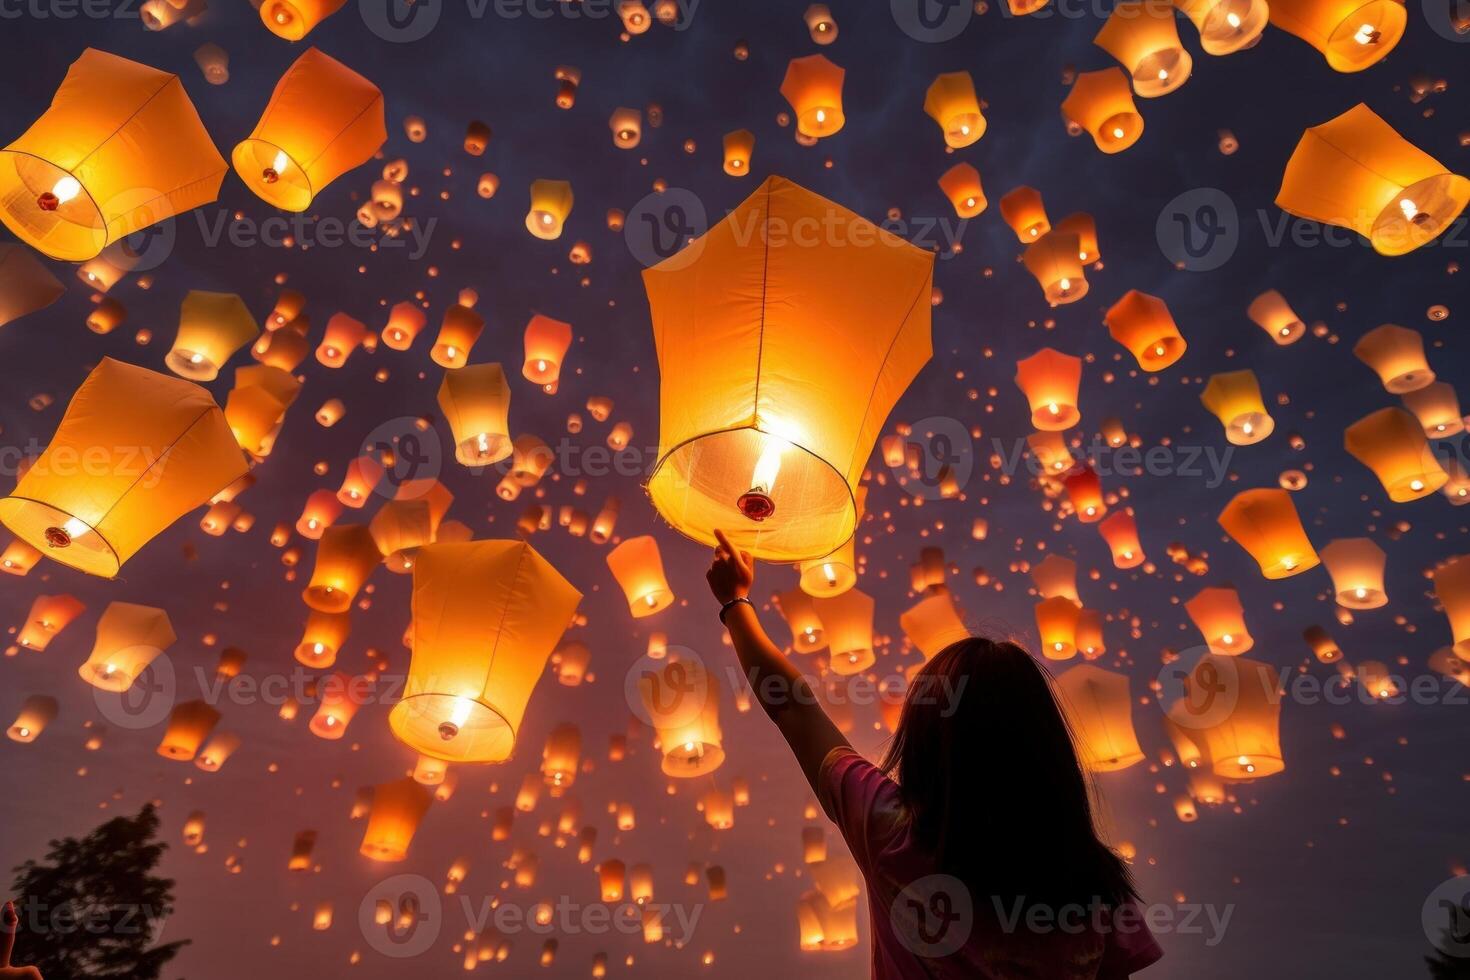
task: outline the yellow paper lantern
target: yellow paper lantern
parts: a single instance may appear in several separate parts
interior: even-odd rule
[[[932,659],[948,646],[971,636],[955,606],[952,595],[946,591],[923,599],[900,615],[899,622],[905,633],[923,655],[926,661]]]
[[[311,733],[324,740],[339,740],[345,736],[348,727],[358,711],[365,702],[372,683],[371,677],[352,677],[339,671],[325,676],[316,682],[316,689],[319,699],[317,709],[308,725]]]
[[[1094,43],[1118,60],[1131,77],[1134,92],[1142,98],[1158,97],[1172,92],[1188,80],[1192,70],[1192,58],[1179,41],[1174,6],[1146,0],[1129,0],[1116,5],[1102,28],[1094,38]]]
[[[774,598],[777,606],[792,633],[792,649],[799,653],[814,653],[826,645],[825,633],[811,596],[799,588],[779,593]]]
[[[1112,337],[1132,353],[1143,370],[1153,372],[1164,370],[1184,355],[1187,345],[1164,301],[1157,297],[1135,290],[1128,292],[1106,312],[1104,321]]]
[[[779,91],[790,105],[796,118],[798,134],[814,139],[832,136],[846,125],[841,96],[846,71],[821,54],[791,59]]]
[[[987,124],[982,112],[970,73],[963,71],[939,75],[926,91],[924,110],[941,127],[947,147],[962,148],[977,142],[984,134]]]
[[[246,186],[268,203],[285,211],[300,212],[307,210],[316,196],[338,177],[370,160],[386,140],[383,95],[373,83],[314,47],[309,49],[284,72],[251,135],[233,148],[232,164]]]
[[[421,547],[414,567],[412,660],[403,698],[391,711],[389,721],[395,737],[420,753],[452,762],[498,762],[509,758],[533,689],[582,596],[530,546],[521,541],[474,541]]]
[[[1023,256],[1023,262],[1042,288],[1048,303],[1053,306],[1075,302],[1087,294],[1089,285],[1086,279],[1080,256],[1086,254],[1079,235],[1055,229],[1028,246]]]
[[[1253,300],[1248,309],[1248,316],[1270,336],[1275,343],[1282,346],[1294,343],[1304,335],[1306,328],[1304,324],[1279,291],[1272,289],[1261,294]]]
[[[1376,251],[1385,255],[1403,255],[1431,241],[1453,224],[1470,200],[1470,179],[1449,172],[1442,164],[1410,143],[1364,104],[1360,104],[1329,121],[1306,130],[1287,163],[1275,203],[1287,213],[1326,224],[1348,228],[1368,239]],[[1369,6],[1397,10],[1402,17],[1402,6],[1392,0],[1374,0]],[[1277,8],[1271,7],[1274,22]]]
[[[107,606],[97,624],[95,643],[88,659],[79,669],[80,676],[94,686],[104,690],[119,692],[127,690],[148,665],[175,642],[176,636],[166,612],[158,608],[114,601]]]
[[[341,613],[350,609],[355,596],[372,572],[381,562],[381,554],[369,528],[361,525],[327,526],[318,543],[315,567],[311,579],[303,594],[303,599],[310,608],[326,613]]]
[[[508,422],[509,405],[511,393],[500,364],[491,363],[469,366],[445,372],[438,394],[438,402],[454,437],[456,458],[462,465],[474,467],[490,465],[509,456],[512,450]]]
[[[1015,383],[1027,397],[1030,407],[1032,424],[1044,431],[1062,431],[1079,423],[1081,417],[1077,405],[1082,366],[1081,359],[1057,351],[1051,348],[1044,348],[1035,354],[1018,362]]]
[[[222,366],[236,351],[254,341],[260,332],[244,302],[236,294],[191,290],[184,298],[181,309],[179,328],[172,348],[164,362],[177,375],[195,381],[211,381],[217,377]]]
[[[1433,493],[1445,485],[1449,479],[1416,419],[1403,409],[1388,407],[1370,414],[1347,428],[1345,432],[1344,445],[1348,452],[1373,471],[1392,501],[1401,503],[1416,500]]]
[[[1200,731],[1214,774],[1225,779],[1249,779],[1265,777],[1282,771],[1285,767],[1280,743],[1279,726],[1282,699],[1275,669],[1270,665],[1245,658],[1230,658],[1227,664],[1209,654],[1199,661],[1187,682],[1191,688],[1197,683],[1207,688],[1220,683],[1205,672],[1211,671],[1215,677],[1233,677],[1234,700],[1224,717],[1216,720],[1207,712],[1209,724]],[[1190,694],[1203,704],[1203,695]]]
[[[327,669],[335,664],[337,655],[350,634],[351,620],[347,612],[330,613],[312,609],[310,613],[300,642],[295,649],[295,660],[314,669]]]
[[[1080,759],[1085,768],[1095,772],[1109,772],[1125,769],[1143,760],[1144,756],[1137,739],[1132,720],[1128,676],[1082,663],[1062,673],[1056,680],[1055,685],[1070,725],[1077,739]]]
[[[51,258],[82,262],[98,255],[104,247],[160,221],[215,200],[226,166],[206,131],[178,76],[89,47],[70,67],[49,108],[25,132],[0,153],[0,219],[21,240]]]
[[[1216,56],[1233,53],[1252,46],[1257,42],[1267,25],[1270,11],[1267,0],[1175,0],[1175,4],[1195,25],[1199,31],[1201,46],[1205,52]]]
[[[807,26],[812,41],[823,46],[831,44],[837,39],[838,27],[827,5],[816,3],[809,5],[804,15],[804,20]]]
[[[824,628],[824,633],[830,652],[830,668],[833,673],[844,676],[860,673],[873,665],[876,659],[873,647],[873,629],[874,599],[859,589],[852,588],[838,595],[814,598],[813,603]]]
[[[1079,73],[1067,97],[1062,104],[1062,113],[1071,128],[1089,133],[1100,151],[1110,154],[1118,153],[1132,146],[1142,135],[1144,123],[1134,104],[1127,76],[1117,67],[1099,71]]]
[[[1339,72],[1356,72],[1376,64],[1395,47],[1403,35],[1407,21],[1405,6],[1400,0],[1297,0],[1274,0],[1269,5],[1269,20],[1271,24],[1306,41],[1324,55],[1330,67]]]
[[[1270,579],[1286,578],[1317,566],[1321,561],[1304,531],[1289,491],[1276,488],[1259,488],[1239,492],[1220,513],[1218,522],[1230,537],[1256,560],[1264,577]]]
[[[0,556],[0,572],[23,577],[41,560],[42,553],[22,539],[16,538],[10,541]]]
[[[150,538],[248,472],[246,464],[218,406],[208,392],[193,384],[105,357],[77,390],[48,447],[7,498],[0,500],[0,521],[16,535],[59,562],[88,573],[111,578]]]
[[[681,778],[692,778],[709,774],[719,768],[725,756],[719,719],[719,684],[698,660],[671,657],[654,669],[646,669],[637,677],[637,685],[646,715],[655,729],[663,756],[660,770],[666,775]]]
[[[165,733],[157,749],[158,754],[173,760],[186,762],[194,759],[199,749],[219,721],[220,713],[205,701],[196,699],[176,704],[170,713]]]
[[[391,349],[402,351],[408,350],[427,322],[425,314],[417,305],[407,302],[400,302],[391,308],[388,321],[381,333],[382,342]]]
[[[607,564],[624,592],[631,613],[636,619],[652,615],[668,607],[675,597],[666,579],[657,540],[649,534],[626,539],[606,555]]]
[[[433,800],[432,791],[407,777],[373,787],[371,810],[359,853],[373,860],[383,862],[395,862],[404,860],[417,829]]]
[[[217,772],[241,744],[240,736],[230,733],[215,732],[199,751],[194,760],[196,767],[207,772]]]
[[[565,223],[573,207],[574,197],[571,184],[567,181],[539,179],[532,183],[530,190],[530,209],[526,218],[526,227],[535,237],[545,240],[554,240],[560,237]]]
[[[1249,370],[1213,374],[1200,396],[1201,403],[1220,420],[1225,430],[1227,441],[1234,445],[1251,445],[1266,439],[1274,430],[1274,421],[1266,409],[1255,373]]]
[[[1387,392],[1401,395],[1421,389],[1433,383],[1436,376],[1426,361],[1422,336],[1419,332],[1393,324],[1384,324],[1363,335],[1354,347],[1354,354],[1377,373]]]
[[[933,255],[910,246],[865,220],[781,178],[774,177],[687,250],[644,272],[661,372],[660,450],[647,490],[658,511],[680,532],[709,545],[718,526],[759,559],[794,562],[823,556],[850,538],[857,524],[856,488],[882,424],[900,394],[928,358]],[[846,227],[841,244],[814,249],[795,231],[811,222],[835,221]]]
[[[1203,636],[1211,652],[1222,655],[1237,656],[1252,649],[1254,641],[1245,625],[1244,610],[1237,591],[1230,587],[1211,587],[1203,590],[1185,603],[1185,609]]]
[[[1347,609],[1374,609],[1386,605],[1388,600],[1384,586],[1385,552],[1369,538],[1346,538],[1334,540],[1321,549],[1320,556],[1332,579],[1337,603]]]
[[[431,359],[437,364],[447,369],[457,369],[465,366],[471,349],[479,338],[484,328],[484,318],[471,308],[462,304],[457,304],[446,309],[437,338],[431,352]]]
[[[24,624],[16,636],[18,646],[37,652],[44,651],[53,639],[86,610],[84,604],[70,594],[38,595],[33,602]]]
[[[1445,438],[1463,433],[1465,426],[1458,399],[1453,387],[1443,382],[1436,382],[1401,396],[1405,405],[1414,414],[1428,438]]]

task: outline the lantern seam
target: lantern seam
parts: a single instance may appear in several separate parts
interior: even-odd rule
[[[758,332],[758,345],[755,369],[755,386],[752,403],[752,415],[756,424],[750,427],[759,431],[760,412],[761,370],[763,359],[764,338],[768,301],[771,209],[771,193],[775,180],[766,182],[765,191],[765,218],[764,223],[766,230],[763,254],[762,281],[762,292],[760,310],[760,324]]]

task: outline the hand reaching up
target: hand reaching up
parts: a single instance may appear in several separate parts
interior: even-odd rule
[[[3,926],[0,926],[0,980],[44,980],[38,969],[32,966],[16,967],[11,966],[11,956],[19,920],[13,902],[6,901],[3,911]]]
[[[706,575],[707,581],[716,599],[723,605],[735,599],[747,596],[754,581],[754,563],[750,554],[736,549],[722,530],[716,529],[714,533],[719,543],[714,552],[714,558]]]

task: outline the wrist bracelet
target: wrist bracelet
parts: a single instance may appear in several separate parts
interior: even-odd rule
[[[730,600],[722,605],[719,614],[720,623],[724,624],[727,612],[734,606],[741,603],[749,605],[753,608],[753,605],[747,597],[741,596]]]

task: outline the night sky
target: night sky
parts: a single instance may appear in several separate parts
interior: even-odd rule
[[[470,361],[502,361],[512,382],[511,429],[570,446],[533,501],[595,512],[609,493],[622,498],[618,535],[656,534],[678,603],[658,616],[634,621],[604,559],[607,549],[554,527],[530,540],[581,592],[595,681],[572,689],[542,677],[510,763],[460,769],[456,796],[428,812],[406,862],[378,866],[357,854],[364,824],[347,818],[357,788],[403,776],[415,755],[389,733],[386,704],[365,706],[342,742],[321,741],[259,699],[225,700],[221,725],[244,742],[217,774],[156,755],[162,724],[129,727],[76,675],[108,601],[164,606],[180,638],[168,655],[180,699],[196,696],[224,646],[244,648],[251,677],[292,676],[314,547],[304,540],[294,581],[267,537],[318,488],[333,489],[371,432],[409,432],[414,418],[434,415],[441,373],[422,336],[409,352],[357,350],[341,371],[303,361],[304,387],[273,452],[240,502],[256,519],[250,532],[210,538],[186,515],[106,582],[46,561],[24,578],[0,576],[0,627],[19,627],[37,594],[72,593],[88,608],[43,653],[9,648],[0,664],[0,718],[8,724],[28,694],[56,696],[61,713],[35,744],[0,743],[0,867],[42,855],[47,841],[159,800],[177,902],[163,937],[192,939],[167,976],[337,976],[359,952],[353,976],[446,975],[467,925],[449,898],[437,942],[413,960],[381,955],[357,926],[358,907],[386,877],[412,873],[438,885],[456,855],[471,858],[463,895],[527,906],[539,901],[597,902],[595,871],[536,828],[561,810],[546,796],[505,843],[491,843],[489,814],[510,802],[554,725],[575,721],[593,765],[572,790],[599,836],[594,857],[653,863],[657,900],[701,906],[685,948],[645,945],[640,935],[563,935],[551,976],[589,976],[594,952],[608,953],[610,975],[864,977],[868,944],[834,954],[798,951],[795,902],[807,888],[799,834],[810,793],[772,726],[723,695],[726,760],[714,784],[749,779],[752,798],[729,831],[712,832],[694,806],[709,779],[668,792],[646,729],[632,738],[626,761],[607,761],[608,737],[629,729],[624,679],[656,629],[715,664],[734,663],[701,575],[709,555],[661,522],[641,492],[658,434],[658,367],[640,274],[647,252],[605,226],[609,207],[633,212],[659,180],[694,197],[713,222],[776,173],[878,222],[895,208],[906,236],[935,248],[934,354],[888,421],[981,436],[955,446],[963,494],[947,501],[872,457],[861,588],[876,597],[881,676],[918,662],[898,627],[920,547],[943,547],[955,598],[974,625],[1033,635],[1031,564],[1054,552],[1076,559],[1083,603],[1107,614],[1105,667],[1129,674],[1144,763],[1098,777],[1106,839],[1135,846],[1133,868],[1146,903],[1230,908],[1225,934],[1165,933],[1154,977],[1422,976],[1424,901],[1470,859],[1464,734],[1470,696],[1446,681],[1423,703],[1365,704],[1351,684],[1340,703],[1285,703],[1281,720],[1286,772],[1233,788],[1234,800],[1181,824],[1170,805],[1185,775],[1158,762],[1167,742],[1150,688],[1164,651],[1200,644],[1182,603],[1208,584],[1239,588],[1258,659],[1332,681],[1300,636],[1314,622],[1328,628],[1351,662],[1378,659],[1410,683],[1452,638],[1425,572],[1469,548],[1465,516],[1440,495],[1398,505],[1341,445],[1345,426],[1397,400],[1351,352],[1361,334],[1388,321],[1421,331],[1439,380],[1458,383],[1470,346],[1458,333],[1466,226],[1402,258],[1385,258],[1345,231],[1324,245],[1272,203],[1300,133],[1363,102],[1451,171],[1467,171],[1463,98],[1469,37],[1440,32],[1415,0],[1404,41],[1373,69],[1340,75],[1310,46],[1273,26],[1254,49],[1219,58],[1202,53],[1192,24],[1178,21],[1195,73],[1177,92],[1138,103],[1147,127],[1135,147],[1111,157],[1064,131],[1065,74],[1115,64],[1091,42],[1103,16],[1076,3],[1020,19],[992,7],[941,44],[905,35],[885,2],[834,2],[838,41],[819,50],[802,22],[803,3],[702,0],[681,24],[621,41],[617,18],[545,2],[542,17],[444,0],[426,37],[401,43],[375,34],[352,2],[295,45],[271,35],[243,0],[221,0],[195,23],[146,32],[134,8],[97,18],[0,5],[0,141],[14,139],[46,108],[68,65],[91,46],[179,74],[222,155],[250,132],[281,73],[312,44],[374,81],[386,97],[388,139],[379,156],[321,191],[288,248],[247,234],[276,212],[228,173],[216,203],[179,217],[147,248],[149,289],[133,274],[112,289],[128,319],[105,337],[85,327],[94,297],[68,265],[46,260],[67,291],[52,307],[0,328],[0,490],[10,490],[18,456],[43,447],[85,374],[104,356],[161,371],[187,290],[235,291],[263,321],[283,283],[307,295],[313,344],[338,310],[381,329],[389,307],[422,291],[431,332],[462,287],[477,289],[487,325]],[[1079,438],[1116,415],[1142,445],[1174,448],[1161,472],[1103,478],[1135,510],[1149,565],[1120,572],[1095,529],[1058,516],[1022,468],[1008,479],[992,464],[1032,431],[1013,363],[1047,345],[1085,358]],[[1339,624],[1325,567],[1271,583],[1214,520],[1231,496],[1294,467],[1310,477],[1294,499],[1313,542],[1368,535],[1386,550],[1389,605]],[[1041,190],[1053,222],[1077,210],[1095,215],[1104,261],[1083,301],[1050,310],[999,213],[999,197],[1022,183]],[[813,148],[796,144],[779,88],[788,60],[819,51],[846,68],[846,129]],[[311,220],[350,221],[388,158],[407,159],[417,233],[376,248],[313,242]],[[337,669],[406,671],[410,579],[379,569]],[[1130,288],[1165,298],[1190,347],[1175,366],[1147,376],[1101,324],[1104,311]],[[1231,450],[1223,479],[1202,455],[1231,449],[1198,395],[1211,373],[1248,368],[1257,374],[1277,431],[1263,443]],[[510,537],[532,496],[499,501],[493,473],[474,475],[455,462],[444,421],[428,463],[457,497],[449,513],[483,537]],[[979,143],[950,155],[922,100],[937,73],[971,72],[990,126]],[[575,325],[559,391],[550,397],[520,376],[522,328],[536,311]],[[1194,269],[1179,269],[1156,225],[1224,200],[1229,236]],[[536,178],[570,179],[577,199],[562,239],[545,243],[526,233],[527,187]],[[632,424],[640,472],[588,474],[585,497],[572,494],[585,446],[600,446],[613,421]],[[1310,327],[1299,343],[1280,348],[1245,315],[1252,297],[1278,287]],[[960,159],[981,170],[990,209],[961,224],[935,182]],[[632,152],[614,147],[606,121],[615,108],[654,105],[664,117]],[[721,172],[721,136],[742,127],[757,135],[751,176],[736,180]],[[726,868],[730,898],[714,904],[682,880],[690,862]],[[502,887],[512,844],[533,848],[541,860],[534,888]],[[612,419],[567,436],[565,418],[596,394],[616,400]],[[192,56],[207,41],[230,51],[229,83],[207,85]],[[522,932],[498,969],[530,974],[544,937]],[[291,841],[303,829],[317,830],[316,872],[287,873]],[[876,707],[857,708],[853,741],[869,756],[882,750]],[[555,107],[557,65],[582,69],[575,108]],[[206,854],[181,845],[182,822],[195,809],[207,812]],[[795,586],[790,568],[760,567],[755,598]],[[1165,554],[1175,540],[1208,559],[1208,574],[1192,576]],[[483,158],[461,148],[471,119],[495,131]],[[326,430],[311,415],[329,397],[345,401],[346,418]],[[1009,747],[978,744],[963,779],[986,780],[986,759]],[[637,829],[618,833],[608,801],[632,801]],[[1411,102],[1415,77],[1446,81],[1448,91]],[[245,350],[208,387],[222,404]],[[411,114],[427,121],[428,139],[411,144],[402,123]],[[336,924],[315,933],[310,912],[331,900]],[[484,171],[501,181],[493,200],[474,193]],[[592,247],[590,266],[567,260],[576,241]],[[1218,131],[1233,131],[1239,151],[1221,154]],[[769,607],[763,618],[779,642],[786,627]],[[971,539],[973,518],[989,520],[988,538]]]

